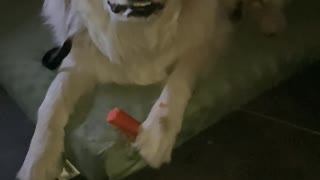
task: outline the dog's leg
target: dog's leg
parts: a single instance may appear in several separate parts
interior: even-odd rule
[[[181,61],[177,64],[175,69],[169,77],[167,82],[159,98],[152,108],[146,120],[141,126],[140,132],[134,145],[139,151],[141,155],[150,166],[156,168],[160,167],[164,163],[169,163],[171,160],[171,153],[175,144],[176,136],[180,131],[182,124],[184,112],[193,91],[193,84],[201,72],[207,58],[205,50],[200,48],[191,50],[182,57]]]
[[[16,177],[21,180],[55,180],[60,174],[63,167],[63,159],[62,157],[64,149],[64,128],[67,123],[70,114],[72,113],[74,105],[81,95],[93,88],[95,80],[93,77],[85,73],[75,72],[71,69],[62,70],[57,76],[51,84],[44,100],[38,111],[38,119],[35,131],[31,142],[30,147],[22,167]]]

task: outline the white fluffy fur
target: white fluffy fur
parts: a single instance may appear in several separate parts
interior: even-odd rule
[[[180,130],[183,118],[184,111],[191,96],[194,84],[199,77],[217,58],[227,41],[229,30],[229,22],[218,1],[212,0],[164,0],[166,5],[164,10],[159,14],[147,19],[128,19],[117,16],[111,12],[106,4],[106,0],[45,0],[44,7],[44,15],[52,27],[57,43],[61,44],[70,36],[73,40],[73,48],[61,66],[59,72],[49,88],[44,100],[38,111],[38,123],[27,155],[22,167],[19,172],[17,177],[22,180],[52,180],[58,177],[62,169],[62,161],[64,133],[64,128],[76,102],[83,94],[93,89],[98,83],[135,84],[144,85],[162,82],[166,82],[159,98],[152,108],[149,115],[143,124],[134,146],[150,166],[159,167],[164,163],[170,162],[172,151],[176,137]],[[113,0],[113,2],[126,3],[125,0]],[[160,107],[160,104],[166,104],[168,107]],[[172,73],[167,71],[173,67]]]

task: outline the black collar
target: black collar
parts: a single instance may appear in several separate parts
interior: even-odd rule
[[[70,52],[72,47],[72,41],[71,39],[67,39],[61,47],[55,47],[46,52],[42,59],[42,65],[51,70],[55,70],[56,69],[60,66],[62,62],[65,58]]]

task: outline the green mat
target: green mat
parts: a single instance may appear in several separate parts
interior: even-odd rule
[[[286,33],[276,38],[265,38],[244,22],[238,25],[230,46],[225,54],[213,68],[213,73],[200,83],[199,87],[196,91],[186,112],[182,131],[178,139],[178,146],[204,129],[220,120],[222,116],[234,110],[251,99],[285,79],[320,56],[320,20],[319,1],[313,0],[300,1],[296,0],[288,9],[289,26]],[[81,99],[72,118],[71,122],[66,129],[66,147],[68,159],[90,180],[99,180],[108,177],[112,179],[121,179],[144,167],[144,163],[127,142],[122,140],[114,129],[105,122],[106,113],[116,106],[122,108],[137,119],[144,120],[153,103],[159,95],[161,89],[157,86],[140,87],[136,86],[113,86],[99,86],[94,93],[89,94]],[[35,114],[55,73],[47,70],[41,66],[40,59],[44,52],[52,47],[49,33],[42,27],[40,18],[35,13],[31,12],[25,16],[11,20],[18,23],[12,23],[0,31],[0,83],[9,93],[29,116],[31,120],[35,120]]]

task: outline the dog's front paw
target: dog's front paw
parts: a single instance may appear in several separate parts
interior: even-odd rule
[[[142,125],[140,132],[138,136],[134,145],[138,150],[140,154],[143,158],[151,167],[155,168],[159,168],[162,164],[171,162],[171,153],[175,142],[176,136],[174,133],[166,132],[163,129],[161,122],[159,122],[159,124],[155,124],[149,127],[145,127]],[[160,119],[160,121],[164,120]]]
[[[22,167],[18,173],[16,179],[21,180],[54,180],[58,178],[62,170],[63,166],[62,159],[58,162],[53,159],[54,158],[48,157],[43,157],[43,158],[33,162],[32,161],[31,159],[25,161]],[[49,153],[48,156],[50,156]]]
[[[63,166],[62,159],[59,159],[59,163],[49,155],[51,154],[47,154],[47,157],[40,157],[42,158],[35,161],[32,159],[26,159],[23,165],[17,174],[17,175],[16,179],[21,180],[54,180],[58,178],[62,170]]]
[[[159,168],[162,164],[171,162],[171,154],[175,143],[177,132],[178,131],[169,121],[167,113],[168,113],[166,108],[153,108],[146,121],[141,125],[139,134],[134,145],[138,150],[140,154],[149,165],[154,168]]]
[[[38,143],[39,138],[35,138],[31,144],[30,148],[25,159],[23,164],[17,175],[16,179],[21,180],[53,180],[57,179],[62,171],[63,167],[63,159],[62,155],[63,149],[63,144],[57,143],[56,139],[48,139],[48,141],[40,141],[43,143]]]

